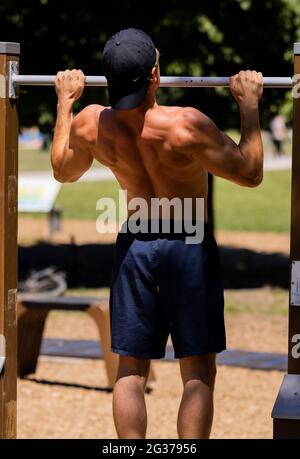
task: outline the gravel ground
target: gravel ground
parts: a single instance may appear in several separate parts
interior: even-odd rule
[[[112,394],[100,391],[44,384],[24,380],[19,382],[18,438],[116,438],[111,412]],[[272,438],[272,421],[270,415],[282,378],[282,373],[257,371],[225,367],[219,367],[215,395],[215,418],[211,438]],[[145,395],[148,409],[148,431],[147,438],[176,438],[176,418],[181,392],[178,364],[174,362],[155,362],[154,369],[157,375],[157,388],[150,394]],[[50,381],[63,381],[94,385],[100,388],[106,385],[103,361],[77,360],[72,362],[40,362],[36,377]]]
[[[104,391],[107,384],[103,360],[65,359],[40,357],[37,374],[31,376],[38,381],[19,380],[18,393],[18,438],[116,438],[111,412],[112,394]],[[280,371],[256,371],[222,366],[218,368],[218,372],[215,395],[215,417],[212,434],[212,438],[272,438],[272,421],[270,415],[283,375]],[[181,394],[181,385],[178,362],[169,362],[155,361],[154,368],[157,379],[157,387],[152,393],[145,396],[148,409],[148,438],[176,438],[176,417]],[[287,319],[276,316],[271,317],[240,314],[227,316],[228,348],[265,351],[286,352]],[[45,337],[59,337],[69,339],[97,339],[97,332],[92,320],[81,313],[56,313],[50,313],[45,332]],[[77,386],[91,386],[91,390]]]
[[[107,383],[103,360],[65,359],[40,357],[37,374],[31,376],[37,381],[18,380],[18,438],[116,438],[111,412],[112,394],[104,391]],[[284,373],[273,371],[257,371],[222,366],[218,370],[215,397],[215,417],[211,438],[272,438],[272,421],[270,414]],[[255,351],[278,352],[286,353],[287,347],[287,320],[284,316],[243,314],[229,314],[226,319],[228,348]],[[176,417],[181,395],[181,384],[179,373],[178,362],[155,361],[154,366],[157,379],[157,388],[150,394],[145,395],[148,408],[148,438],[176,438]],[[58,337],[68,339],[99,339],[94,322],[84,313],[72,313],[54,312],[49,315],[44,336],[50,338]],[[220,232],[216,236],[219,243],[228,246],[247,248],[265,252],[279,252],[287,254],[289,250],[289,236],[285,234]],[[72,239],[79,244],[94,242],[111,242],[115,240],[114,234],[104,236],[96,233],[95,222],[83,221],[63,220],[63,230],[53,238],[52,243],[67,243]],[[48,240],[48,220],[22,217],[19,220],[19,242],[23,244],[31,244],[39,240]],[[267,289],[257,289],[257,304],[262,304],[269,294]],[[239,294],[247,298],[248,292],[241,290]]]

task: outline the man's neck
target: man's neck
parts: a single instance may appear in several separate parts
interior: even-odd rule
[[[116,116],[121,119],[123,118],[128,119],[142,118],[145,117],[146,112],[149,110],[156,108],[158,105],[155,97],[147,97],[143,103],[139,106],[133,109],[125,110],[115,110]]]

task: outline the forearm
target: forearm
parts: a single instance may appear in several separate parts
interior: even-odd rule
[[[51,161],[55,177],[61,176],[63,171],[63,165],[67,158],[69,149],[71,127],[73,118],[72,107],[73,109],[73,102],[69,100],[64,100],[58,99],[57,110],[57,116],[53,140],[51,152]]]
[[[250,107],[241,105],[240,107],[241,125],[241,137],[239,147],[241,153],[244,159],[245,169],[245,175],[248,175],[254,179],[260,181],[262,177],[263,169],[263,147],[260,128],[259,117],[259,113],[258,104]]]

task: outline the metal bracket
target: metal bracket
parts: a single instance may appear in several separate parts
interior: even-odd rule
[[[291,289],[290,287],[291,295],[291,305],[296,306],[300,306],[300,261],[297,261],[293,260],[292,262],[291,277]]]
[[[6,357],[6,341],[4,335],[0,335],[0,376],[1,374],[5,363]]]
[[[14,75],[18,75],[19,73],[19,65],[17,61],[9,61],[8,64],[8,97],[11,99],[17,99],[19,95],[19,89],[18,85],[14,85],[13,78]]]
[[[272,412],[272,417],[275,419],[287,419],[300,420],[300,375],[292,374],[285,375],[278,395]]]

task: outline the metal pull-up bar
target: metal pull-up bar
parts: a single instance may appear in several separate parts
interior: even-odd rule
[[[163,76],[162,75],[160,85],[162,87],[229,87],[229,77],[208,77],[180,76],[176,77],[170,76]],[[12,83],[14,86],[19,85],[42,86],[47,86],[54,85],[55,77],[54,75],[18,75],[14,73],[12,76]],[[265,88],[292,88],[292,79],[289,77],[264,77],[263,82]],[[85,76],[85,86],[107,86],[107,79],[103,76]]]
[[[162,76],[160,79],[160,87],[200,87],[204,88],[215,87],[229,87],[230,83],[230,77],[204,76],[200,77],[190,76]],[[9,98],[14,99],[18,97],[18,89],[20,85],[29,86],[54,86],[56,75],[19,75],[18,70],[18,61],[9,61]],[[264,77],[263,82],[265,88],[292,88],[293,84],[291,77]],[[103,76],[85,76],[85,86],[96,86],[103,87],[107,86],[107,79]]]

